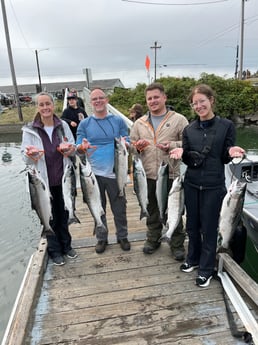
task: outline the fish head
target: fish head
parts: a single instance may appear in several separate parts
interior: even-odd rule
[[[232,198],[236,198],[243,197],[245,195],[246,187],[247,183],[245,182],[241,182],[240,180],[236,179],[231,184],[228,191],[229,191],[230,195]]]

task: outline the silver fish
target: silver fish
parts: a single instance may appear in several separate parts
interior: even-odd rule
[[[65,166],[65,169],[62,180],[62,189],[65,207],[69,214],[68,224],[76,223],[80,223],[80,221],[75,214],[75,199],[77,194],[76,185],[76,177],[74,167],[72,164]]]
[[[166,214],[168,198],[168,192],[169,172],[169,168],[168,164],[169,163],[161,162],[158,172],[156,183],[156,195],[160,216],[160,221],[164,224],[165,224]]]
[[[243,208],[244,200],[246,189],[246,182],[242,182],[238,180],[234,180],[229,187],[225,196],[223,200],[221,209],[220,214],[218,230],[218,251],[223,251],[223,248],[228,250],[230,241],[240,221]]]
[[[144,168],[143,167],[140,157],[134,155],[133,160],[133,180],[134,190],[136,194],[139,204],[141,208],[140,216],[140,220],[145,217],[149,217],[149,214],[147,210],[148,200],[148,195],[147,180]]]
[[[126,142],[124,138],[120,137],[121,138],[115,138],[115,166],[114,168],[117,180],[119,191],[119,196],[124,196],[125,194],[125,187],[127,183],[128,167],[128,153],[125,142]]]
[[[43,238],[47,235],[53,235],[54,232],[50,224],[50,220],[52,219],[51,196],[48,188],[45,182],[36,170],[29,169],[27,173],[28,179],[29,188],[31,203],[31,209],[35,210],[40,220],[40,222],[43,228],[41,235]]]
[[[81,186],[83,197],[83,201],[87,204],[93,218],[95,222],[95,227],[93,233],[94,234],[97,232],[107,232],[106,226],[102,222],[101,216],[104,215],[104,211],[102,207],[100,193],[97,181],[95,176],[91,168],[90,162],[86,159],[85,164],[79,163],[80,179]]]
[[[177,227],[179,223],[184,212],[184,195],[183,182],[183,178],[184,177],[180,176],[175,179],[174,180],[171,188],[169,194],[168,198],[167,217],[167,221],[166,225],[168,229],[166,233],[161,237],[161,240],[165,240],[170,241],[173,233]]]

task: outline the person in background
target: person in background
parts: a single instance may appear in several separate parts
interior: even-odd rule
[[[70,92],[74,94],[77,98],[77,106],[84,109],[85,111],[85,106],[84,102],[82,98],[78,96],[78,93],[76,89],[75,88],[71,88]]]
[[[76,140],[76,136],[77,128],[81,120],[82,120],[88,116],[83,108],[78,106],[77,103],[78,98],[77,97],[75,93],[69,92],[67,96],[68,106],[64,110],[61,116],[61,119],[68,123],[69,126],[73,134],[75,140]]]
[[[54,113],[54,103],[53,98],[49,93],[41,92],[36,98],[37,113],[33,121],[22,128],[23,133],[22,138],[21,150],[25,163],[34,167],[40,174],[48,186],[51,194],[52,213],[53,219],[49,221],[51,226],[54,231],[54,235],[47,235],[47,245],[48,253],[55,265],[61,265],[65,264],[64,255],[70,258],[76,258],[77,254],[71,245],[72,239],[68,227],[68,211],[65,209],[62,190],[62,180],[64,169],[67,164],[71,164],[68,157],[74,155],[75,149],[74,138],[66,122],[62,121]]]
[[[182,141],[182,134],[183,130],[188,123],[187,119],[182,115],[166,107],[166,103],[167,97],[165,93],[163,85],[159,83],[152,83],[145,90],[146,101],[149,111],[148,113],[137,120],[132,127],[130,136],[133,152],[138,151],[146,173],[148,189],[148,197],[149,203],[147,208],[150,216],[146,219],[147,231],[147,238],[144,244],[143,251],[146,254],[151,254],[160,246],[160,242],[163,226],[160,217],[156,194],[156,182],[160,165],[163,162],[169,162],[169,180],[168,193],[172,185],[173,179],[180,175],[180,165],[175,161],[169,159],[169,150],[177,147],[181,147]],[[170,249],[176,260],[184,260],[185,251],[184,246],[185,233],[183,227],[182,219],[172,236],[170,244]]]
[[[119,192],[117,180],[114,171],[115,145],[114,146],[115,138],[125,137],[129,147],[129,141],[127,125],[121,117],[108,113],[107,109],[108,99],[103,90],[99,88],[91,90],[90,99],[94,114],[80,122],[77,132],[77,150],[78,154],[85,154],[86,149],[88,154],[88,158],[99,185],[103,210],[106,212],[106,192],[109,199],[115,223],[117,240],[123,250],[130,250],[130,243],[128,240],[128,232],[126,212],[126,200],[125,196],[119,196]],[[97,253],[104,253],[108,242],[108,233],[96,232],[97,242],[95,249]],[[106,213],[102,217],[103,224],[107,227]],[[91,149],[91,146],[96,147],[96,149]]]
[[[133,105],[129,110],[129,118],[134,122],[143,115],[143,108],[141,104],[137,103]]]
[[[242,157],[245,152],[241,147],[235,146],[235,128],[232,121],[216,116],[213,110],[215,103],[215,94],[211,87],[205,84],[201,84],[194,87],[190,93],[189,100],[192,108],[199,117],[186,127],[183,133],[183,143],[182,148],[176,148],[170,151],[170,157],[174,159],[182,159],[187,167],[184,180],[185,203],[186,209],[186,229],[189,237],[188,252],[186,260],[180,267],[181,271],[188,273],[198,268],[198,275],[196,279],[196,285],[200,287],[208,287],[214,271],[216,257],[217,235],[219,216],[223,199],[226,193],[224,167],[233,157]]]
[[[141,104],[137,103],[136,102],[129,110],[129,118],[134,122],[143,115],[143,108]],[[130,175],[132,171],[132,157],[131,153],[129,153],[128,160],[128,174]],[[133,193],[134,194],[135,194],[134,190]]]

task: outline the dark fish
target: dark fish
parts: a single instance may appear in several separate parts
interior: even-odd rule
[[[102,207],[100,193],[97,181],[95,176],[91,168],[91,166],[88,160],[85,161],[86,164],[79,163],[80,179],[81,187],[83,196],[83,200],[88,206],[92,216],[95,222],[94,235],[96,231],[101,232],[107,232],[106,228],[102,221],[101,216],[105,213]]]
[[[69,224],[76,223],[80,223],[80,221],[75,214],[75,201],[77,192],[76,189],[76,178],[74,166],[72,164],[65,166],[65,169],[62,180],[62,188],[65,207],[69,213],[69,217],[68,222]]]
[[[217,249],[222,252],[222,248],[227,249],[229,248],[229,244],[232,237],[240,221],[243,208],[244,200],[246,189],[246,182],[241,182],[238,180],[234,180],[229,187],[227,193],[224,198],[222,204],[220,215],[218,233],[218,246],[221,247]]]
[[[140,216],[140,220],[145,217],[149,217],[149,214],[147,210],[148,201],[148,197],[147,180],[144,168],[143,167],[141,159],[137,156],[133,156],[133,180],[134,190],[136,194],[139,204],[141,208]]]
[[[48,188],[45,182],[36,170],[28,170],[27,174],[28,178],[29,188],[31,203],[31,208],[36,211],[37,214],[43,227],[41,235],[43,238],[47,235],[53,235],[54,232],[50,224],[50,220],[52,219],[51,196]]]

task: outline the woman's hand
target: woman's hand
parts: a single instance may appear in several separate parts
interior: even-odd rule
[[[182,157],[183,152],[183,148],[176,148],[172,150],[169,153],[170,158],[175,159],[181,159]]]
[[[231,158],[243,158],[245,154],[245,150],[238,146],[234,146],[229,149],[229,154]]]
[[[57,150],[61,153],[66,157],[67,157],[74,153],[75,149],[75,146],[73,144],[65,142],[62,142],[57,148]]]
[[[27,145],[25,149],[25,153],[27,156],[35,161],[37,161],[41,158],[44,153],[44,150],[41,150],[35,146],[31,145]]]

